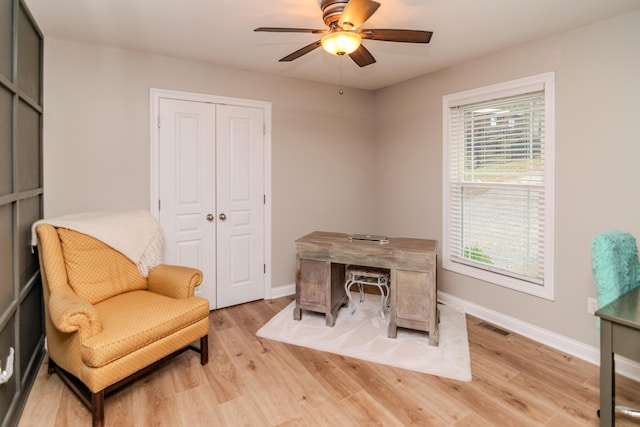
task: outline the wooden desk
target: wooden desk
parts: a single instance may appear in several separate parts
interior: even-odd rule
[[[640,362],[640,287],[638,287],[598,310],[595,314],[601,318],[600,333],[601,340],[600,377],[600,426],[611,426],[615,424],[615,379],[614,354],[618,354],[633,360]]]
[[[433,240],[406,238],[389,238],[388,243],[350,240],[347,234],[316,231],[296,240],[296,305],[294,311],[294,319],[300,321],[303,309],[326,314],[326,326],[334,326],[338,310],[347,302],[344,286],[345,278],[345,265],[357,265],[390,269],[391,299],[391,310],[388,337],[396,338],[398,326],[429,332],[429,344],[437,347],[439,340],[437,307],[436,300],[436,256],[437,242]]]

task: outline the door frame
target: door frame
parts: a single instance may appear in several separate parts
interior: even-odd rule
[[[264,113],[264,174],[263,178],[265,199],[264,208],[264,262],[265,266],[264,281],[264,299],[271,299],[272,293],[271,283],[272,279],[271,269],[272,257],[271,250],[272,230],[271,226],[272,222],[271,163],[271,102],[229,97],[163,89],[150,88],[150,191],[149,208],[150,212],[156,219],[160,218],[159,200],[160,196],[159,179],[159,136],[159,103],[161,98],[205,103],[222,104],[262,109]]]

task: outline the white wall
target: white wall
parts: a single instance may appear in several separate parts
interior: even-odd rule
[[[335,86],[267,75],[195,62],[49,38],[45,40],[45,49],[44,198],[45,216],[49,217],[83,210],[149,208],[149,88],[158,88],[268,101],[272,103],[272,286],[293,284],[295,262],[294,239],[316,229],[350,232],[370,232],[373,227],[373,182],[365,166],[373,162],[373,93],[349,88],[341,96]]]
[[[377,170],[384,171],[377,181],[376,198],[388,201],[377,209],[376,231],[396,235],[411,235],[442,240],[442,95],[551,71],[556,72],[556,223],[555,302],[548,301],[440,269],[437,274],[439,290],[503,314],[591,345],[598,343],[594,317],[586,313],[588,296],[595,296],[590,268],[590,242],[596,234],[608,229],[627,229],[640,239],[640,190],[638,184],[638,159],[640,155],[640,133],[637,128],[640,115],[640,12],[635,12],[516,48],[507,50],[384,89],[376,92]]]

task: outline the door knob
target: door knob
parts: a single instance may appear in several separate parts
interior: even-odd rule
[[[223,213],[222,212],[219,216],[219,218],[221,221],[225,221],[226,219],[226,215]]]
[[[210,222],[214,220],[214,217],[210,212],[206,217],[207,220],[210,221]]]

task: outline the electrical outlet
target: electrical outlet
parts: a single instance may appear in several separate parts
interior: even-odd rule
[[[588,297],[587,311],[589,314],[593,314],[597,311],[598,307],[597,303],[597,299],[592,297]]]

